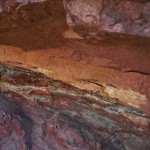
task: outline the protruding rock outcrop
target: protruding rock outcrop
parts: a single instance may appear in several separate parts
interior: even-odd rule
[[[78,27],[86,28],[91,29],[95,29],[98,31],[104,31],[111,32],[124,33],[134,35],[146,36],[150,36],[150,4],[149,0],[144,1],[136,0],[83,0],[61,0],[64,2],[64,6],[66,10],[67,21],[70,26],[75,28]],[[15,7],[15,11],[17,11],[23,6],[29,4],[36,3],[40,3],[46,1],[46,0],[2,0],[0,3],[0,12],[7,12],[11,10],[11,8]],[[53,1],[53,0],[47,0],[48,1],[54,2]]]
[[[67,20],[69,25],[74,27],[93,28],[97,30],[107,31],[110,32],[114,32],[130,34],[135,35],[150,36],[150,3],[149,1],[127,0],[64,0],[65,2],[65,6],[67,13]]]

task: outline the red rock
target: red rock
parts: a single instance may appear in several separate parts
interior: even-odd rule
[[[119,103],[115,103],[114,106],[115,99],[94,93],[89,93],[88,91],[84,91],[62,82],[48,78],[44,75],[20,68],[3,65],[1,65],[1,79],[5,79],[5,81],[1,80],[1,86],[2,90],[0,93],[0,137],[1,138],[0,145],[0,149],[4,150],[11,149],[16,150],[23,149],[42,149],[46,150],[51,149],[72,149],[76,150],[87,149],[93,149],[97,150],[104,149],[141,149],[141,147],[145,150],[150,148],[149,127],[145,123],[149,124],[149,118],[142,110]],[[7,78],[11,80],[13,71],[13,77],[17,76],[18,78],[14,78],[16,81],[23,77],[21,74],[27,74],[33,82],[36,79],[50,83],[48,86],[35,86],[39,83],[25,81],[24,85],[16,84],[15,85],[8,82]],[[39,91],[47,89],[48,94],[40,94],[35,92],[32,96],[29,91],[33,90]]]
[[[0,3],[0,11],[5,11],[0,14],[0,63],[0,82],[0,150],[6,150],[35,149],[39,150],[58,149],[78,150],[82,149],[97,150],[103,149],[136,150],[145,150],[150,149],[150,117],[150,111],[149,107],[150,101],[149,87],[150,61],[150,41],[149,37],[130,36],[123,34],[107,33],[112,31],[145,36],[148,36],[149,24],[149,4],[147,0],[143,1],[138,0],[130,1],[108,1],[89,1],[67,0],[64,8],[62,0],[50,0],[42,3],[38,3],[23,5],[15,11],[19,4],[10,5],[6,2],[15,2],[5,0]],[[68,28],[65,17],[66,15],[65,8],[67,12],[67,18],[71,19],[69,23],[74,26],[73,30]],[[107,32],[99,31],[99,28],[103,30],[107,30]],[[146,20],[145,24],[142,20]]]

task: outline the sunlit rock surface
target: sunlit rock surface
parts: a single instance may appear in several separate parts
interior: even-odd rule
[[[1,26],[0,31],[0,62],[31,69],[41,72],[52,78],[57,79],[81,88],[94,91],[108,95],[113,98],[119,99],[126,104],[138,108],[142,108],[144,112],[150,114],[149,104],[150,104],[150,62],[150,37],[139,37],[117,34],[96,33],[93,31],[87,32],[90,30],[76,30],[79,32],[76,32],[68,28],[65,17],[66,13],[63,4],[63,0],[52,0],[39,3],[29,4],[20,7],[16,12],[14,7],[8,12],[4,12],[0,14],[1,19],[0,22]]]
[[[42,150],[92,150],[114,150],[146,150],[150,149],[150,128],[149,130],[150,119],[142,110],[126,105],[124,105],[116,99],[101,95],[98,93],[79,89],[60,81],[51,79],[40,73],[36,73],[25,69],[3,65],[1,63],[0,68],[0,112],[0,150],[11,150],[9,149],[17,150],[31,149]]]
[[[149,5],[148,1],[140,1],[136,0],[132,1],[112,1],[110,10],[110,1],[106,0],[104,11],[101,5],[102,0],[97,4],[98,1],[77,1],[73,0],[64,1],[60,0],[34,1],[24,1],[4,0],[0,2],[0,51],[0,73],[0,150],[32,150],[40,150],[44,149],[49,150],[109,150],[150,150],[150,144],[150,66],[150,39],[148,34],[143,34],[149,22]],[[121,29],[118,33],[111,33],[114,25],[109,26],[109,21],[113,21],[114,9],[118,12],[122,8],[131,8],[126,11],[122,11],[124,21],[130,24],[123,34]],[[139,27],[132,29],[138,16],[142,11],[145,18],[140,27],[142,30],[139,32]],[[91,23],[93,15],[97,14],[101,9],[102,13],[98,18],[94,17],[92,28]],[[103,27],[94,22],[101,18],[103,13]],[[66,14],[69,25],[73,28],[69,28],[66,21]],[[129,34],[141,35],[143,36],[129,36]],[[69,20],[68,13],[74,20]],[[82,9],[81,13],[78,7]],[[87,17],[84,21],[83,17]]]

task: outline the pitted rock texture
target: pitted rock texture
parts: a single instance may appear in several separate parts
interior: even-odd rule
[[[61,0],[64,4],[64,6],[66,10],[67,22],[69,26],[75,28],[91,29],[95,29],[98,31],[104,31],[111,32],[124,33],[134,35],[146,36],[150,36],[150,4],[149,0],[142,1],[140,0],[87,0]],[[1,0],[0,3],[0,12],[12,12],[12,14],[23,8],[23,6],[27,5],[26,8],[31,7],[28,5],[36,4],[43,5],[42,2],[55,3],[54,0]],[[57,13],[57,10],[54,12]],[[57,7],[56,5],[53,7]]]
[[[16,5],[18,5],[17,10],[22,6],[33,3],[37,3],[47,1],[45,0],[1,0],[0,3],[0,12],[8,12],[12,9],[10,8]]]
[[[119,97],[121,101],[137,108],[142,108],[145,112],[150,114],[150,110],[146,107],[150,102],[150,66],[150,38],[144,37],[127,36],[119,34],[105,34],[102,36],[93,32],[90,32],[90,36],[85,34],[86,38],[82,38],[77,34],[70,30],[68,32],[68,27],[65,19],[65,11],[62,0],[50,0],[42,3],[38,3],[23,5],[15,12],[15,7],[8,12],[4,12],[0,14],[0,62],[36,70],[44,73],[50,77],[57,79],[81,88],[87,88],[91,90],[101,92],[101,90],[107,93],[110,97],[117,98]],[[72,39],[73,35],[77,39]],[[67,38],[71,37],[71,39]]]
[[[149,1],[127,0],[64,0],[64,4],[67,12],[67,21],[69,25],[75,28],[77,27],[88,28],[93,28],[97,30],[102,30],[110,32],[126,33],[127,34],[146,36],[150,36],[150,3]]]
[[[95,93],[77,88],[63,82],[46,77],[45,75],[28,70],[20,68],[3,65],[1,63],[0,68],[0,140],[0,150],[23,150],[27,149],[34,150],[104,150],[146,150],[150,149],[150,118],[140,109],[139,109],[118,103],[118,100]]]

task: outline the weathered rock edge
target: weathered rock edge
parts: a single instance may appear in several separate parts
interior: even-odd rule
[[[146,150],[150,148],[150,132],[149,130],[150,118],[140,109],[125,105],[117,100],[107,96],[103,96],[96,92],[91,92],[74,87],[61,81],[51,79],[46,76],[45,75],[21,68],[0,64],[0,138],[0,149],[3,150],[9,149],[18,150],[33,149],[54,150],[92,150],[90,149],[97,150],[111,149],[120,150]]]

